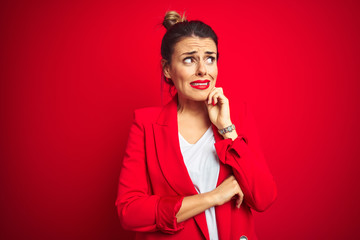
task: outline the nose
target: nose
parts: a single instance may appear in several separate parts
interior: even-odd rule
[[[196,74],[197,76],[201,76],[201,77],[206,75],[207,74],[207,70],[204,62],[200,61],[199,61]]]

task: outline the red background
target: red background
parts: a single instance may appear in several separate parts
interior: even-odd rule
[[[278,186],[279,196],[274,205],[266,212],[254,215],[259,239],[360,239],[359,216],[360,212],[359,175],[359,97],[360,15],[357,1],[344,0],[334,1],[307,0],[303,1],[167,1],[157,2],[133,0],[128,2],[112,1],[2,1],[0,5],[1,43],[0,87],[1,127],[1,192],[0,197],[1,239],[130,239],[131,234],[120,229],[114,205],[120,165],[134,108],[161,104],[160,79],[160,42],[165,30],[159,25],[166,10],[186,11],[188,18],[202,20],[212,26],[219,36],[220,63],[218,83],[233,102],[240,96],[248,101],[254,113],[262,142],[263,150]]]

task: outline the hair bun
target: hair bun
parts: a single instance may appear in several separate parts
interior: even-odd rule
[[[171,28],[171,27],[177,23],[186,21],[186,18],[184,13],[182,17],[179,13],[178,13],[175,11],[170,11],[166,12],[163,23],[163,25],[167,30]]]

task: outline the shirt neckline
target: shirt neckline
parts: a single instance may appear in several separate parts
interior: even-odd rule
[[[178,133],[179,137],[188,145],[193,146],[201,142],[208,134],[212,128],[212,124],[201,137],[193,144],[189,143],[180,133],[179,131]]]

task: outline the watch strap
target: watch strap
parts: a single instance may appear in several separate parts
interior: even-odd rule
[[[234,124],[231,125],[225,128],[221,129],[218,130],[221,135],[225,134],[226,133],[234,131],[236,129]]]

